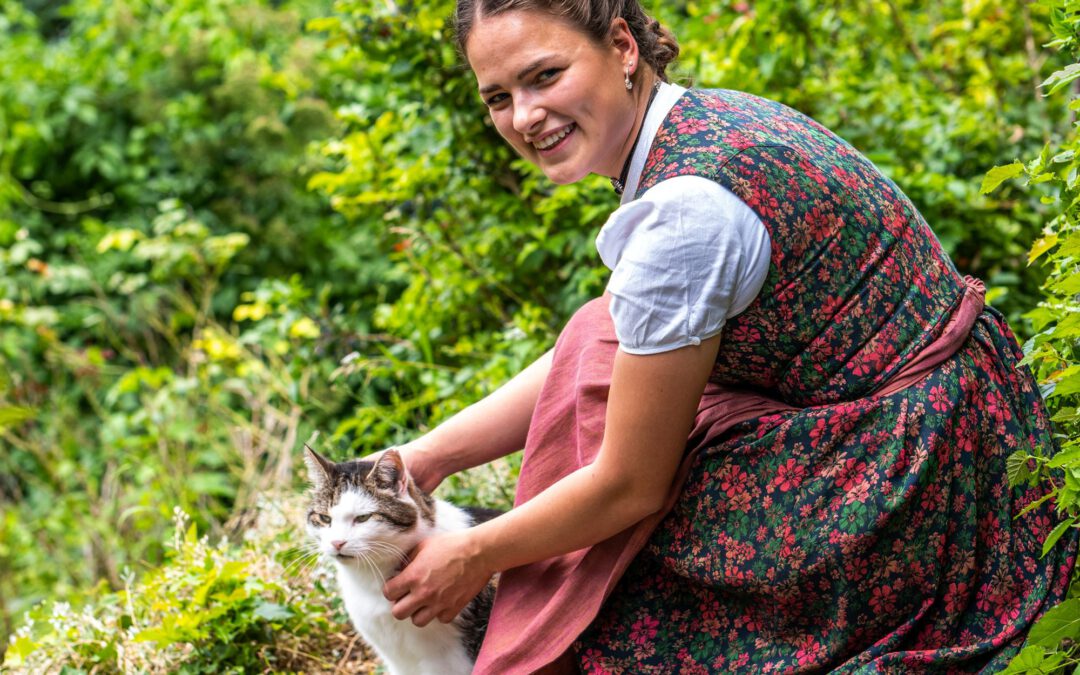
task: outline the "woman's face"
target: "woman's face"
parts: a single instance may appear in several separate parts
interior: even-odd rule
[[[478,17],[466,43],[466,53],[482,97],[499,132],[523,157],[537,165],[554,183],[571,183],[593,173],[617,177],[632,143],[638,97],[624,87],[624,71],[628,63],[637,62],[637,47],[623,21],[616,21],[609,46],[598,45],[571,23],[540,11],[518,10],[487,17]]]

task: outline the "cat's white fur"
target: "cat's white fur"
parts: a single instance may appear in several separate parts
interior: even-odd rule
[[[372,539],[390,541],[403,553],[407,553],[420,541],[436,533],[461,530],[470,526],[472,520],[465,512],[444,501],[435,500],[435,527],[421,518],[414,529],[403,534],[376,518],[354,525],[354,518],[374,511],[374,500],[358,490],[343,493],[331,512],[332,524],[322,528],[309,528],[319,544],[319,550],[335,562],[339,586],[346,610],[355,628],[383,661],[391,675],[466,675],[472,672],[473,664],[463,645],[461,631],[455,622],[445,624],[435,620],[424,627],[417,627],[409,620],[400,621],[391,615],[391,604],[381,593],[385,581],[397,571],[401,559],[396,553],[381,547],[365,549],[361,542]],[[357,557],[339,557],[333,544],[334,540],[347,542],[339,552],[349,555],[363,554],[367,560]]]

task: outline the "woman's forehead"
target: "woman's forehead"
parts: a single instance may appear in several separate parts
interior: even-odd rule
[[[492,16],[478,16],[465,44],[466,57],[482,89],[490,85],[508,85],[527,69],[548,58],[575,56],[583,46],[591,44],[590,37],[565,19],[543,12],[532,10],[513,10]]]

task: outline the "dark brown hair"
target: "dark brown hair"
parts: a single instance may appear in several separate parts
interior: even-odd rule
[[[620,17],[627,21],[632,37],[636,40],[642,59],[653,68],[661,79],[667,81],[665,69],[679,54],[679,47],[673,34],[657,21],[646,15],[638,0],[457,0],[454,22],[458,50],[465,56],[465,45],[477,16],[488,17],[515,10],[528,10],[541,11],[567,20],[580,29],[598,44],[608,44],[612,22]]]

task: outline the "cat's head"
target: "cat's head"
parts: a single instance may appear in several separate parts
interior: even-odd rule
[[[434,524],[434,501],[415,486],[399,453],[392,449],[385,452],[375,461],[359,459],[336,463],[324,458],[309,447],[305,447],[305,458],[312,487],[310,493],[311,500],[307,515],[307,528],[320,553],[344,563],[359,559],[380,562],[398,559],[411,550]]]

